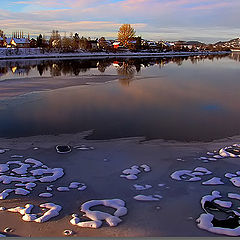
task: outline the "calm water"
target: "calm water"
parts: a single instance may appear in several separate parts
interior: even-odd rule
[[[29,94],[19,97],[0,101],[0,137],[13,137],[46,134],[74,133],[86,130],[95,129],[94,134],[89,138],[96,139],[105,139],[138,136],[145,136],[149,139],[156,138],[187,141],[207,141],[240,134],[240,57],[237,53],[229,56],[217,57],[206,57],[159,59],[128,59],[83,61],[79,60],[57,61],[34,61],[0,62],[0,82],[8,79],[41,76],[66,76],[66,82],[69,76],[110,74],[117,76],[118,80],[109,83],[87,86],[80,86]]]

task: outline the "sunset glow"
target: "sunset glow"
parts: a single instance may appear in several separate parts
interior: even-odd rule
[[[133,0],[106,0],[102,1],[90,0],[51,0],[47,1],[33,0],[2,0],[0,10],[1,28],[9,35],[20,28],[25,32],[29,32],[32,37],[37,36],[40,32],[48,36],[52,29],[58,29],[62,33],[78,32],[81,35],[97,38],[104,36],[108,38],[116,38],[119,26],[124,23],[129,23],[133,25],[138,35],[153,40],[198,40],[206,42],[214,42],[218,40],[227,40],[238,37],[240,14],[239,16],[240,0]]]

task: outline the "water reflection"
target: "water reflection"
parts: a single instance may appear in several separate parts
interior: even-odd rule
[[[23,60],[0,61],[0,80],[4,80],[8,79],[30,77],[38,77],[45,76],[49,77],[66,76],[77,76],[88,73],[90,74],[115,73],[119,75],[120,82],[125,86],[129,85],[134,78],[137,73],[141,72],[141,68],[148,68],[152,66],[156,65],[162,68],[169,63],[173,63],[179,66],[181,66],[184,62],[189,61],[193,64],[196,64],[201,61],[208,60],[217,60],[222,58],[227,55],[220,55],[214,56],[208,55],[210,56],[177,57],[159,58],[154,58],[118,59],[86,60],[79,60],[75,59],[67,60]],[[228,56],[231,60],[240,61],[240,54],[231,54]]]
[[[0,137],[10,137],[46,134],[74,133],[86,130],[95,129],[93,139],[105,139],[122,137],[143,136],[150,138],[159,138],[186,141],[198,140],[206,141],[240,134],[240,116],[239,105],[240,99],[239,90],[240,86],[239,77],[240,73],[239,62],[239,55],[232,54],[225,57],[217,56],[182,58],[126,59],[120,59],[88,61],[75,60],[69,61],[51,61],[29,62],[29,66],[43,76],[48,71],[52,76],[67,75],[79,75],[83,72],[104,74],[113,73],[118,74],[120,83],[125,87],[120,86],[116,81],[106,84],[99,84],[91,86],[78,86],[33,94],[20,98],[7,102],[5,109],[0,101]],[[24,69],[20,62],[19,68]],[[15,65],[7,66],[12,69]],[[21,99],[26,100],[21,103]]]

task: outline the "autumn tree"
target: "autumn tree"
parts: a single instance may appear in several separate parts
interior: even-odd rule
[[[75,50],[79,49],[80,42],[80,38],[78,34],[79,33],[75,33],[73,37],[73,44],[72,42],[73,46],[74,51]]]
[[[63,38],[62,37],[61,43],[62,49],[66,52],[71,51],[72,49],[73,38],[71,34],[70,37],[67,37],[66,34],[66,32]]]
[[[118,40],[123,46],[128,47],[130,43],[130,41],[134,40],[135,35],[136,31],[132,28],[130,24],[124,24],[119,28],[118,35]]]
[[[61,48],[61,35],[60,35],[58,30],[53,30],[51,36],[49,40],[50,47],[59,48]]]

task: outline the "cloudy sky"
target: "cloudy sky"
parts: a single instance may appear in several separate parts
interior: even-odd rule
[[[136,30],[138,35],[145,39],[160,40],[198,40],[206,42],[214,42],[220,40],[228,40],[240,36],[240,0],[100,0],[4,0],[0,0],[0,27],[5,33],[10,34],[14,31],[22,29],[25,32],[30,32],[31,37],[41,33],[49,36],[52,29],[57,29],[61,32],[72,33],[78,32],[82,36],[90,37],[94,38],[104,36],[108,38],[115,38],[120,25],[124,23],[131,23]]]

